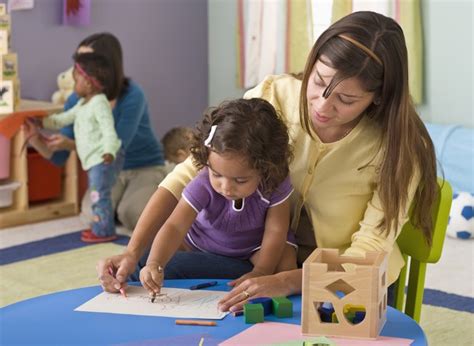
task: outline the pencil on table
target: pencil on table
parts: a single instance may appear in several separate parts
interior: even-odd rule
[[[188,320],[177,320],[175,321],[176,325],[188,325],[207,326],[215,326],[218,324],[214,321]]]

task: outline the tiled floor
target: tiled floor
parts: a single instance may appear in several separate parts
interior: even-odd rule
[[[439,262],[428,266],[425,287],[442,291],[470,297],[474,297],[474,240],[460,240],[447,237],[444,245],[443,254]],[[78,216],[60,219],[34,224],[26,225],[0,230],[0,249],[73,232],[87,228],[86,224]],[[118,225],[117,233],[122,234],[131,235],[132,232]]]

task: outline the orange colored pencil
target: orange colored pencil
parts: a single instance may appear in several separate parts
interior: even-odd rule
[[[175,321],[176,325],[187,325],[206,326],[215,326],[218,324],[214,321],[196,320],[177,320]]]

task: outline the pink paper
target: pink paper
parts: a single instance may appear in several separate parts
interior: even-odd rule
[[[219,344],[221,346],[259,345],[277,343],[282,343],[286,341],[308,340],[312,337],[306,337],[301,334],[301,326],[299,325],[275,322],[265,322],[263,323],[258,323]],[[410,339],[388,337],[381,336],[375,340],[342,338],[338,337],[327,337],[339,346],[384,346],[388,345],[395,346],[409,346],[414,341]]]

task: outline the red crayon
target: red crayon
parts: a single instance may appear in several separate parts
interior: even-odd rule
[[[121,294],[124,298],[127,298],[126,292],[124,288],[122,286],[119,290]],[[115,276],[113,272],[113,270],[110,266],[109,268],[109,274],[113,277],[115,278]]]

